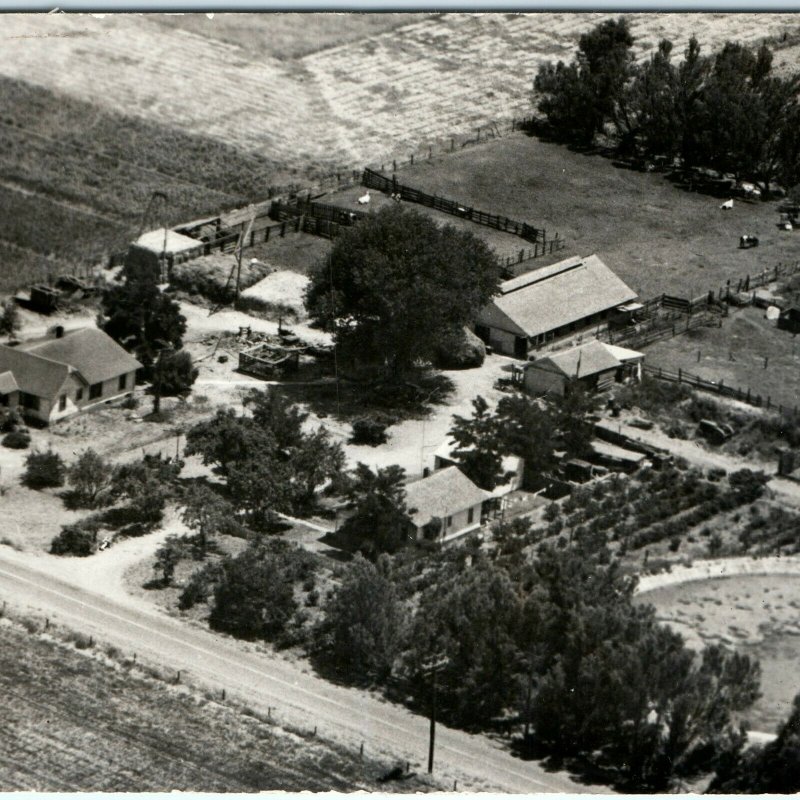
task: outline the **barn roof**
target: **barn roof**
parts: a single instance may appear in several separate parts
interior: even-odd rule
[[[17,391],[19,388],[14,377],[13,373],[9,371],[0,372],[0,394],[8,394]]]
[[[621,363],[607,348],[604,344],[595,339],[587,343],[559,352],[550,354],[530,363],[529,368],[556,371],[569,378],[582,378],[620,367]]]
[[[97,328],[86,328],[68,332],[59,338],[51,338],[23,343],[17,346],[16,350],[73,368],[90,384],[99,383],[139,369],[143,365],[103,331]]]
[[[414,510],[409,516],[417,527],[425,525],[434,517],[444,518],[457,512],[465,510],[478,504],[492,496],[479,488],[456,467],[452,466],[437,471],[426,477],[406,485],[406,504],[409,509]]]
[[[574,257],[522,275],[501,284],[500,291],[481,315],[484,324],[499,326],[530,337],[545,333],[633,300],[637,295],[596,254],[585,257]],[[504,320],[512,324],[503,326]]]

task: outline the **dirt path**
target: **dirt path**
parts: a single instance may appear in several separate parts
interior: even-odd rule
[[[0,596],[15,605],[38,609],[58,622],[82,631],[171,670],[181,670],[183,680],[218,689],[225,686],[227,692],[266,713],[269,708],[279,721],[310,729],[317,726],[320,736],[345,743],[355,749],[365,741],[369,749],[395,759],[408,759],[416,770],[423,768],[427,750],[428,721],[366,692],[330,684],[297,665],[257,653],[238,642],[184,625],[152,609],[144,610],[130,599],[113,599],[88,591],[76,582],[56,579],[41,569],[43,565],[12,551],[0,550]],[[603,787],[587,787],[574,783],[564,774],[548,774],[534,762],[519,761],[500,748],[499,744],[481,736],[474,736],[439,725],[437,729],[436,777],[448,783],[458,779],[459,788],[477,790],[498,789],[509,792],[568,792],[603,791]]]
[[[650,591],[687,582],[746,575],[800,575],[800,556],[786,556],[784,557],[767,557],[761,558],[745,557],[694,562],[691,566],[674,566],[671,571],[653,575],[641,576],[636,593],[640,595]]]

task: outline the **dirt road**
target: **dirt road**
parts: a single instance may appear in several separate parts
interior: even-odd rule
[[[30,568],[12,553],[0,551],[0,597],[15,605],[39,610],[57,622],[97,637],[145,660],[182,672],[182,680],[221,690],[266,713],[270,707],[277,720],[310,730],[317,726],[320,736],[347,743],[357,749],[363,741],[367,751],[379,752],[391,758],[408,760],[420,772],[426,764],[428,721],[366,692],[333,685],[288,662],[252,652],[211,633],[189,627],[162,614],[98,595]],[[497,789],[510,792],[604,792],[604,787],[588,787],[572,782],[565,774],[548,774],[536,763],[519,761],[488,739],[439,726],[437,730],[436,777],[447,785],[458,779],[459,788],[475,790]]]

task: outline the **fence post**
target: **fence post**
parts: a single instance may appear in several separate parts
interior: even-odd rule
[[[451,153],[454,149],[454,138],[451,138]]]
[[[678,370],[678,383],[681,383],[682,381],[682,370],[680,367]]]

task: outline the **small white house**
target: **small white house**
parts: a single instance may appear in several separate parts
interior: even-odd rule
[[[436,471],[429,475],[406,485],[406,502],[418,541],[445,543],[464,536],[480,527],[483,503],[492,496],[478,487],[454,465]],[[440,524],[437,531],[432,524],[438,520]]]

